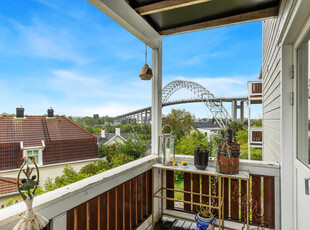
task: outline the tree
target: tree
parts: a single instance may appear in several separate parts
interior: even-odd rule
[[[172,127],[172,134],[177,138],[175,139],[179,139],[187,134],[191,131],[192,127],[194,124],[194,115],[193,115],[189,112],[183,109],[183,110],[176,109],[172,109],[170,113],[165,117],[163,119],[163,125],[168,124]]]

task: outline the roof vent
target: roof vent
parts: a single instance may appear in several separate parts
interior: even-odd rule
[[[47,110],[48,118],[54,118],[54,110],[52,108],[51,106],[51,108]]]
[[[20,107],[21,108],[16,108],[16,118],[24,118],[24,108]]]

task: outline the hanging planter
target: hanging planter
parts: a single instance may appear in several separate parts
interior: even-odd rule
[[[142,80],[149,80],[151,79],[153,75],[152,73],[152,69],[148,66],[147,61],[147,46],[146,44],[145,53],[145,63],[142,68],[140,72],[139,76],[141,79]]]

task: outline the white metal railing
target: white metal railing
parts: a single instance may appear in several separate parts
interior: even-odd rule
[[[97,196],[151,169],[153,164],[158,162],[158,155],[150,155],[129,163],[107,171],[93,176],[69,185],[44,194],[37,197],[35,197],[33,206],[34,210],[43,216],[52,221],[51,229],[57,230],[60,229],[66,229],[67,223],[67,211],[79,205],[84,203]],[[0,210],[0,230],[11,230],[21,218],[26,209],[24,202]]]

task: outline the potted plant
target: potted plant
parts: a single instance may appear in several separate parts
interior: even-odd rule
[[[212,147],[211,142],[210,143],[206,137],[202,139],[198,141],[197,140],[195,144],[196,146],[194,152],[194,164],[197,169],[202,170],[203,170],[208,166],[209,154]]]
[[[240,148],[240,144],[236,142],[233,142],[233,133],[229,126],[228,127],[227,129],[222,129],[220,130],[218,136],[214,139],[216,139],[215,143],[217,143],[217,147],[215,153],[217,161],[217,168],[220,173],[229,174],[237,174],[239,171]]]
[[[200,230],[213,230],[214,228],[214,224],[216,220],[216,219],[213,213],[211,208],[210,207],[200,206],[197,211],[199,211],[198,212],[195,217],[196,223],[197,221],[197,228]]]

